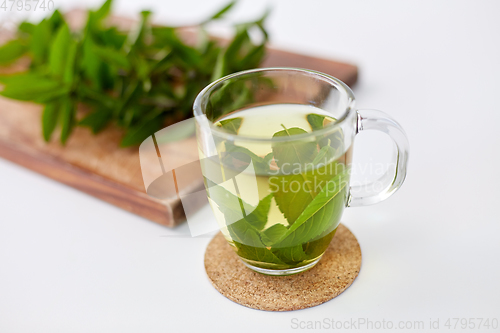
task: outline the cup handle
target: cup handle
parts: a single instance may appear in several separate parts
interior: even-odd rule
[[[362,131],[371,130],[378,130],[390,136],[396,146],[395,167],[390,168],[376,181],[361,185],[350,186],[350,192],[347,206],[351,207],[371,205],[382,201],[386,199],[399,189],[406,177],[409,152],[409,145],[407,137],[401,126],[392,118],[383,112],[375,110],[357,110],[357,124],[356,135]],[[382,189],[377,189],[379,184],[382,184]]]

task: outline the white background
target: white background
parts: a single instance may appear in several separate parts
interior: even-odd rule
[[[429,319],[440,320],[440,330],[454,332],[444,326],[447,318],[500,318],[500,227],[499,208],[500,162],[499,109],[500,45],[500,1],[282,1],[243,0],[229,18],[233,21],[257,17],[271,3],[274,9],[268,25],[274,45],[295,51],[353,62],[360,66],[360,80],[354,90],[359,108],[376,108],[391,114],[406,129],[411,145],[408,177],[402,189],[385,202],[374,206],[347,209],[343,221],[359,239],[363,255],[362,269],[354,284],[337,298],[317,307],[294,312],[276,313],[253,310],[236,304],[221,296],[210,284],[204,272],[203,255],[210,238],[169,237],[186,234],[186,226],[172,231],[0,159],[0,332],[295,332],[294,323],[305,325],[309,321],[365,319],[373,321],[392,321],[395,327],[401,321],[422,321],[429,329]],[[195,23],[225,1],[123,1],[115,3],[117,13],[131,15],[141,9],[154,8],[156,22]],[[358,164],[383,162],[390,148],[386,138],[365,132],[357,138],[355,160]],[[76,2],[53,0],[66,9],[76,6]],[[202,212],[207,219],[213,217],[207,208]],[[220,33],[226,31],[219,25],[212,28]],[[366,326],[351,329],[362,333]],[[481,328],[482,332],[500,331]],[[84,4],[97,5],[93,0]]]

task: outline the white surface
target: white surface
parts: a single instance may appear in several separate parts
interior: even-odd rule
[[[423,321],[428,331],[430,318],[440,321],[441,330],[451,331],[444,326],[447,318],[500,318],[500,219],[498,215],[500,116],[498,99],[500,70],[499,22],[500,1],[273,1],[274,10],[269,22],[273,44],[290,49],[354,62],[360,66],[360,80],[354,90],[359,107],[382,109],[398,120],[407,131],[411,146],[409,174],[403,188],[386,202],[370,207],[348,209],[342,221],[356,234],[362,248],[363,262],[360,274],[351,287],[336,299],[314,308],[288,313],[263,312],[242,307],[221,296],[210,284],[204,272],[203,257],[209,238],[164,237],[186,234],[186,226],[172,231],[0,159],[0,332],[295,332],[294,321],[352,320],[391,321],[396,326],[401,321]],[[144,1],[129,3],[120,0],[115,6],[120,13],[131,13],[146,7],[158,9],[157,21],[189,20],[195,21],[224,1]],[[357,139],[356,162],[378,162],[389,145],[375,142],[381,137],[366,133]],[[234,20],[255,17],[266,7],[266,1],[246,0],[241,3],[233,16]],[[72,6],[70,1],[56,0],[56,5]],[[499,332],[490,328],[473,331]],[[358,327],[351,330],[362,332],[367,327]]]

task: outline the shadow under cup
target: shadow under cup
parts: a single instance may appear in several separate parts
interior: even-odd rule
[[[252,70],[231,75],[214,82],[203,90],[196,99],[194,108],[201,165],[208,197],[221,231],[237,254],[248,267],[258,272],[271,275],[289,275],[304,271],[312,267],[318,262],[333,238],[343,212],[349,201],[349,182],[353,139],[356,132],[356,113],[353,109],[354,98],[350,89],[339,80],[317,72],[306,70],[277,68]]]

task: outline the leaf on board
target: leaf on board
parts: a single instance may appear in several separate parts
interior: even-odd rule
[[[89,127],[94,134],[98,133],[102,130],[108,125],[112,118],[112,114],[111,110],[105,107],[101,106],[94,111],[88,114],[82,119],[77,123],[81,126]]]
[[[76,104],[69,98],[64,98],[61,103],[60,115],[61,131],[60,141],[64,145],[69,137],[72,131],[75,124]]]
[[[230,2],[229,3],[212,15],[206,20],[201,24],[203,24],[213,20],[216,20],[222,18],[226,13],[232,9],[232,7],[238,2],[235,0]]]
[[[7,65],[13,62],[27,52],[28,48],[20,40],[16,39],[8,42],[0,46],[0,65]]]
[[[46,104],[42,114],[42,126],[44,141],[49,142],[52,134],[57,125],[58,119],[59,118],[60,104],[56,101]]]
[[[160,116],[155,117],[127,130],[127,131],[120,144],[121,147],[127,147],[141,144],[144,140],[148,138],[152,134],[159,130],[163,127],[163,115],[158,115]]]
[[[33,101],[39,103],[49,102],[63,95],[67,95],[70,89],[59,81],[50,78],[35,74],[34,75],[23,73],[24,74],[7,76],[0,78],[0,82],[3,81],[6,85],[0,95],[9,98],[26,101]]]
[[[70,47],[72,40],[68,25],[64,23],[58,30],[54,39],[50,47],[49,56],[49,66],[51,73],[56,77],[62,78],[64,74],[66,68],[67,56],[67,51]]]
[[[51,30],[51,26],[47,19],[43,19],[39,24],[34,27],[30,45],[30,49],[33,56],[33,61],[36,65],[40,65],[44,64],[47,59],[50,44],[53,37]]]

